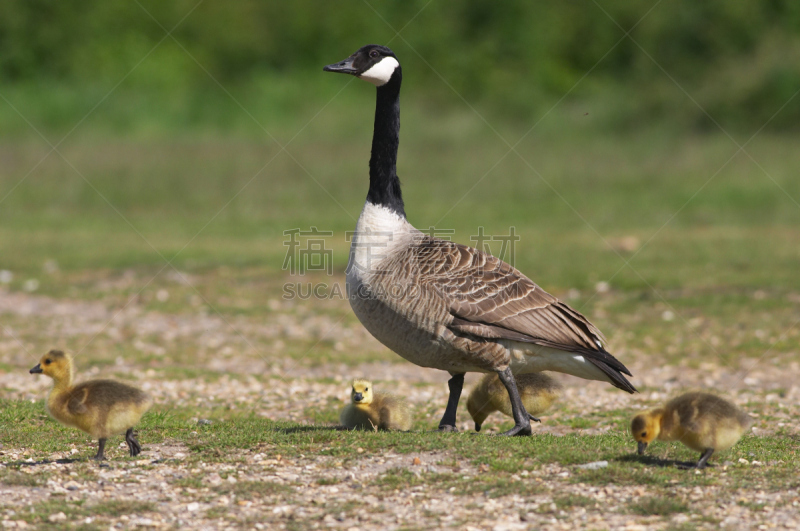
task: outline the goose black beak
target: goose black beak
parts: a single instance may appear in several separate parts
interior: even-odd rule
[[[476,432],[480,432],[481,430],[482,424],[476,423],[475,424],[475,430]]]
[[[30,369],[29,373],[34,374],[38,374],[43,373],[43,371],[40,364],[37,364],[36,366],[31,369]]]
[[[349,58],[334,64],[327,65],[323,67],[323,71],[330,72],[334,72],[347,74],[356,75],[357,69],[353,65],[354,57],[349,57]]]
[[[648,445],[648,443],[644,442],[638,442],[638,449],[637,451],[638,455],[643,455]]]

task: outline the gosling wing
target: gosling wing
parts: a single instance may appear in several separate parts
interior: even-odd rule
[[[86,403],[88,393],[86,388],[76,387],[72,392],[67,402],[67,409],[70,414],[74,416],[85,415],[88,411]]]

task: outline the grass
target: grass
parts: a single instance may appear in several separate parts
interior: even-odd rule
[[[670,445],[667,459],[662,458],[664,445],[655,444],[643,458],[633,455],[635,447],[624,431],[591,436],[577,434],[558,437],[542,434],[527,438],[502,438],[464,434],[445,435],[429,432],[393,433],[351,432],[318,426],[304,426],[286,422],[277,422],[253,416],[219,418],[210,425],[196,426],[190,422],[195,410],[172,411],[167,422],[158,414],[146,414],[139,428],[145,445],[167,440],[181,441],[189,446],[194,460],[236,464],[241,459],[232,449],[247,451],[257,448],[268,456],[280,455],[282,459],[296,460],[309,455],[350,463],[388,452],[400,454],[445,453],[448,460],[439,464],[433,473],[422,466],[389,470],[374,481],[374,485],[383,490],[401,490],[421,485],[444,490],[457,485],[459,493],[484,492],[490,496],[503,496],[521,484],[510,476],[524,470],[535,471],[548,464],[559,464],[571,469],[570,481],[592,485],[667,485],[674,479],[685,485],[723,485],[734,481],[739,488],[760,488],[775,491],[797,487],[793,466],[800,444],[790,438],[777,436],[745,437],[731,450],[714,458],[709,473],[699,475],[674,467],[671,463],[697,460],[695,454],[682,446]],[[4,445],[28,449],[34,461],[76,443],[89,445],[88,437],[49,421],[35,430],[14,429],[4,433]],[[240,481],[215,488],[217,492],[278,494],[287,490],[282,485]],[[13,484],[34,484],[40,480],[8,469],[1,480]],[[2,410],[18,413],[43,406],[21,401],[5,401]],[[459,461],[486,471],[463,481],[459,475]],[[595,470],[582,470],[572,465],[608,459],[609,467]],[[191,476],[177,480],[175,484],[184,488],[201,488],[198,478]],[[737,463],[742,456],[772,465],[753,467]],[[119,451],[114,459],[129,460],[125,452]],[[337,480],[325,480],[320,485],[335,485]],[[81,457],[88,458],[94,449],[86,449]],[[731,461],[732,465],[723,468],[722,461]],[[580,504],[580,500],[557,502]]]
[[[506,146],[468,109],[432,116],[424,103],[412,100],[404,108],[404,132],[399,171],[404,180],[409,217],[415,224],[455,230],[454,238],[468,243],[481,225],[489,235],[507,234],[512,225],[521,239],[514,255],[516,264],[553,289],[591,290],[595,282],[613,277],[612,286],[622,290],[675,289],[798,289],[798,279],[791,273],[798,256],[800,210],[790,197],[800,198],[800,188],[791,171],[799,162],[791,137],[760,135],[747,148],[764,172],[743,155],[715,175],[737,147],[722,135],[669,136],[657,129],[626,136],[608,136],[566,126],[569,114],[555,112],[517,148],[535,170],[515,156],[506,157],[494,170],[491,166],[506,153]],[[7,168],[0,176],[0,192],[6,196],[0,216],[0,246],[4,267],[17,275],[11,286],[20,289],[28,278],[37,278],[40,292],[63,295],[81,286],[78,276],[90,270],[116,277],[128,268],[155,276],[168,258],[179,271],[202,274],[226,268],[233,281],[219,286],[220,291],[247,289],[246,284],[282,275],[284,229],[316,227],[335,232],[329,240],[336,272],[345,269],[347,245],[343,233],[353,228],[366,189],[365,170],[371,126],[370,109],[359,108],[359,99],[372,96],[353,86],[350,95],[326,109],[292,144],[289,157],[270,142],[208,138],[164,142],[81,136],[80,131],[60,150],[70,165],[57,155],[48,156],[19,186],[13,188],[49,151],[41,142],[26,140],[6,142],[0,154]],[[168,267],[145,291],[155,305],[175,311],[185,307],[194,290],[166,278],[175,273]],[[291,137],[303,124],[285,118],[269,125],[276,138]],[[640,252],[623,250],[617,242],[631,236],[646,244]],[[499,123],[503,136],[518,138],[525,130]],[[154,297],[159,288],[171,291],[169,301],[159,302]],[[59,273],[42,272],[47,261],[55,260]],[[227,313],[235,310],[235,296],[226,304],[216,301]],[[543,255],[532,250],[551,247],[557,255]],[[262,174],[257,172],[275,155],[275,159]],[[344,134],[329,135],[347,123]],[[579,257],[592,255],[590,264]],[[256,306],[237,311],[259,311]]]
[[[294,409],[291,394],[346,380],[353,368],[399,362],[397,357],[360,338],[361,328],[342,298],[284,300],[285,285],[326,284],[326,296],[343,283],[348,247],[344,232],[352,230],[364,197],[371,120],[366,91],[352,86],[312,121],[284,152],[252,130],[226,138],[213,132],[150,140],[146,135],[106,136],[79,129],[59,149],[68,163],[32,137],[6,138],[0,149],[0,210],[0,269],[13,272],[9,285],[0,285],[0,297],[32,291],[77,305],[74,315],[99,313],[107,328],[98,335],[92,326],[59,328],[69,315],[4,313],[0,355],[21,344],[38,353],[55,342],[81,353],[79,368],[176,387],[170,401],[149,411],[138,427],[143,445],[178,445],[187,453],[185,469],[169,481],[185,500],[298,498],[307,484],[246,479],[209,486],[204,466],[245,468],[255,452],[280,462],[264,470],[313,461],[321,468],[312,485],[343,491],[361,487],[381,503],[367,509],[377,513],[395,493],[420,492],[432,497],[457,496],[466,508],[476,500],[503,499],[522,493],[525,502],[566,512],[605,510],[589,492],[610,486],[647,491],[618,509],[625,515],[669,520],[672,514],[698,511],[697,504],[671,496],[670,487],[718,489],[722,497],[746,488],[775,494],[798,488],[795,464],[800,443],[791,427],[797,414],[780,405],[791,390],[749,385],[750,407],[772,431],[743,439],[700,475],[672,466],[699,457],[681,445],[656,443],[640,458],[625,430],[631,412],[623,406],[595,412],[567,402],[549,422],[565,432],[512,440],[482,435],[432,433],[442,403],[422,407],[412,433],[357,433],[333,430],[342,401],[332,395]],[[565,107],[552,112],[517,148],[525,163],[468,109],[440,110],[412,98],[404,101],[400,167],[409,219],[418,226],[453,229],[453,239],[466,243],[483,226],[486,234],[505,235],[512,226],[520,238],[513,262],[541,285],[585,313],[628,355],[699,371],[715,366],[786,365],[797,361],[800,239],[800,182],[794,176],[800,161],[795,137],[761,133],[746,148],[758,165],[742,154],[723,166],[738,148],[720,134],[668,134],[660,128],[603,136]],[[80,481],[98,481],[89,461],[97,442],[47,417],[41,398],[8,386],[0,397],[0,484],[11,489],[42,489],[53,475],[20,460],[48,461],[75,447],[79,461],[70,465]],[[282,269],[286,248],[283,230],[315,226],[334,233],[325,242],[332,251],[333,274],[290,275]],[[47,515],[63,511],[70,519],[147,512],[155,507],[120,501],[92,505],[58,496],[39,503],[23,519],[44,527]],[[286,393],[287,407],[306,423],[267,419],[257,414],[259,397],[278,387]],[[354,481],[344,473],[389,453],[400,455],[403,465]],[[280,116],[268,124],[276,138],[287,141],[313,116]],[[114,443],[107,450],[114,465],[147,472],[161,465],[130,457]],[[205,515],[246,526],[259,520],[215,505]],[[352,516],[365,508],[358,502],[322,500],[328,514]],[[28,370],[36,361],[8,355],[0,363],[0,373]],[[512,144],[529,128],[487,118]],[[220,382],[237,386],[243,402],[210,396]],[[172,323],[167,332],[140,332],[158,318]],[[299,516],[283,523],[302,530],[320,522]],[[110,322],[123,306],[137,313],[128,322]],[[283,378],[293,370],[303,386],[290,392]],[[412,464],[414,455],[433,455],[434,468]],[[180,332],[188,319],[202,319],[204,329]],[[607,468],[584,470],[575,465],[607,459]],[[557,488],[541,478],[558,466]],[[664,390],[657,384],[643,387],[643,396]],[[497,417],[487,422],[487,430],[509,421]],[[335,324],[351,335],[326,334]],[[5,450],[29,452],[12,460]],[[298,322],[309,333],[294,336]]]
[[[592,507],[596,502],[592,499],[582,495],[570,494],[569,495],[561,496],[554,499],[554,502],[559,509],[569,510],[570,508],[579,507]]]
[[[0,484],[8,486],[21,486],[34,487],[42,484],[42,479],[33,475],[24,473],[21,471],[16,471],[12,469],[5,468],[0,471]]]
[[[648,497],[630,504],[630,510],[635,514],[646,516],[666,516],[677,513],[684,513],[689,511],[689,506],[678,500],[667,497]]]
[[[53,525],[48,521],[48,516],[63,512],[69,521],[82,517],[103,518],[114,517],[122,515],[142,515],[146,513],[156,511],[156,505],[148,502],[111,500],[94,503],[85,503],[81,500],[76,501],[56,500],[51,499],[34,505],[29,513],[19,513],[23,520],[30,524],[41,526]]]
[[[253,512],[237,516],[230,507],[214,504],[225,497],[239,505],[253,503],[279,505],[302,503],[310,482],[317,487],[364,493],[346,501],[337,494],[317,496],[314,507],[342,521],[359,517],[365,512],[393,511],[380,502],[413,493],[420,502],[453,495],[468,511],[478,499],[485,503],[512,498],[533,509],[520,509],[520,515],[545,513],[559,519],[578,510],[593,514],[627,514],[667,523],[674,514],[690,513],[696,525],[713,520],[710,516],[696,515],[697,504],[674,495],[675,488],[712,490],[720,496],[754,492],[782,495],[798,487],[794,464],[800,443],[781,436],[746,437],[727,453],[716,457],[713,466],[700,474],[675,467],[673,463],[697,457],[677,444],[666,448],[655,445],[645,457],[634,456],[632,442],[623,431],[592,436],[577,434],[558,437],[539,434],[529,438],[509,439],[467,433],[447,435],[422,431],[407,433],[361,433],[232,414],[214,417],[210,425],[196,426],[191,421],[197,410],[176,408],[167,415],[157,411],[144,417],[139,435],[146,449],[164,440],[189,446],[181,474],[169,481],[182,505],[196,500],[207,507],[204,519],[222,519],[234,525],[252,526]],[[64,512],[69,521],[100,526],[123,515],[145,516],[158,509],[154,503],[117,500],[94,503],[60,496],[33,505],[33,513],[19,513],[28,524],[45,526],[48,515]],[[6,448],[26,448],[32,461],[45,459],[55,450],[88,443],[85,436],[78,437],[53,422],[45,422],[36,430],[11,430],[3,435]],[[39,488],[60,475],[56,470],[7,462],[0,470],[0,483],[6,488]],[[316,465],[311,477],[294,482],[245,479],[256,470],[279,471],[285,466],[304,468],[305,463]],[[94,450],[87,447],[74,456],[80,460],[60,469],[71,479],[90,483],[98,481],[96,465],[86,459]],[[149,464],[146,457],[128,458],[123,451],[112,451],[109,467],[147,475],[163,465]],[[605,505],[610,499],[598,499],[591,493],[610,487],[644,489],[611,512]],[[390,453],[404,456],[394,466],[369,476],[345,475],[364,466],[364,459],[375,459]],[[5,401],[2,410],[16,417],[42,406],[25,401]],[[292,516],[293,528],[304,529],[323,516]],[[607,468],[586,471],[573,465],[603,459],[610,461]],[[439,459],[433,467],[413,464],[415,455],[434,455]],[[736,502],[754,515],[765,514],[764,504]],[[263,454],[272,465],[248,464],[253,453]],[[212,487],[206,478],[210,469],[218,472],[223,482]],[[442,513],[426,509],[426,518],[443,525]],[[755,467],[738,463],[741,456],[770,465]],[[567,475],[561,480],[547,471],[555,465]],[[465,526],[472,520],[462,515],[456,523]],[[13,506],[0,505],[0,512]]]
[[[273,482],[255,481],[238,481],[235,483],[230,483],[221,485],[212,489],[216,492],[222,494],[235,494],[238,498],[247,500],[251,499],[255,496],[274,496],[283,495],[294,492],[294,489],[286,485]]]

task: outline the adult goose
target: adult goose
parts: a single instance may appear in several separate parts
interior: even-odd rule
[[[509,394],[515,426],[503,435],[530,435],[532,418],[525,409],[512,374],[551,370],[587,379],[605,381],[632,394],[636,390],[623,374],[632,375],[625,366],[604,349],[602,333],[581,314],[546,292],[514,267],[480,250],[429,236],[414,228],[406,218],[396,164],[399,139],[399,96],[403,72],[395,54],[387,47],[367,44],[345,60],[324,67],[324,71],[351,74],[378,87],[369,173],[370,183],[367,197],[352,239],[346,285],[351,307],[366,329],[383,344],[413,364],[450,372],[448,403],[438,428],[443,431],[456,431],[456,412],[466,372],[496,372]]]

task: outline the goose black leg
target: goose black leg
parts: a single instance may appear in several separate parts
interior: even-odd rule
[[[97,454],[93,457],[93,459],[98,461],[103,460],[105,459],[104,454],[104,450],[106,439],[107,438],[100,438],[98,442],[99,443],[98,450]]]
[[[508,368],[503,371],[498,373],[499,378],[506,388],[508,392],[512,408],[512,411],[515,422],[515,426],[510,430],[501,434],[505,436],[520,436],[532,434],[530,420],[538,420],[528,414],[523,404],[517,388],[516,383],[510,368]]]
[[[708,459],[709,459],[715,450],[712,448],[707,448],[701,456],[696,466],[697,469],[702,469],[706,467]]]
[[[125,435],[125,440],[129,448],[131,458],[132,457],[138,455],[141,451],[141,446],[137,439],[134,433],[133,428],[129,428]]]
[[[448,432],[457,432],[456,421],[456,413],[463,387],[464,379],[464,374],[450,374],[452,376],[448,382],[449,392],[449,397],[447,407],[438,427],[439,431]]]

